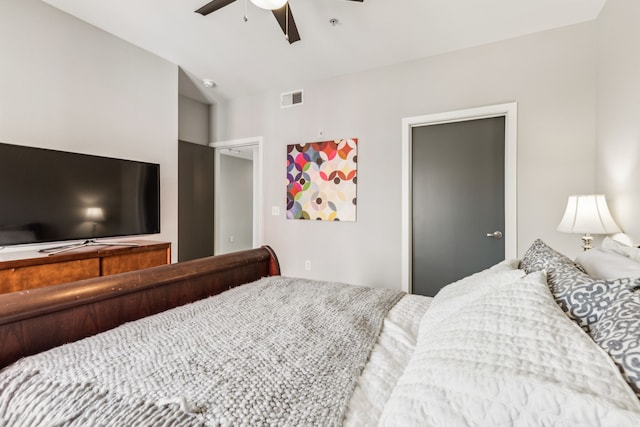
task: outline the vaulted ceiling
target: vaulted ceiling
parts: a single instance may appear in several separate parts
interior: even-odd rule
[[[302,40],[291,45],[287,42],[272,13],[257,7],[247,0],[238,0],[206,16],[194,12],[209,0],[42,0],[47,3],[170,61],[180,66],[193,81],[214,80],[217,87],[205,91],[211,101],[231,98],[270,89],[282,91],[299,89],[309,82],[443,53],[591,20],[597,16],[606,0],[365,0],[361,2],[341,0],[290,0],[290,9],[295,18]],[[337,20],[335,26],[329,22],[333,19]]]

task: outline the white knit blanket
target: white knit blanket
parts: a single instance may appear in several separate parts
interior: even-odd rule
[[[421,320],[415,351],[385,406],[378,426],[428,427],[539,427],[640,427],[640,403],[609,356],[575,323],[561,310],[550,293],[545,271],[532,273],[520,279],[510,280],[508,270],[494,270],[471,276],[445,288],[437,295]]]
[[[0,372],[0,425],[24,426],[41,425],[107,425],[111,426],[154,425],[316,425],[329,426],[342,424],[349,400],[382,326],[386,313],[404,294],[396,291],[278,277],[272,277],[233,289],[217,296],[121,326],[113,330],[21,360]]]

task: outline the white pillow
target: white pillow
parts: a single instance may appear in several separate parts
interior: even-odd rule
[[[611,251],[627,257],[635,261],[640,262],[640,248],[636,248],[631,246],[626,245],[609,237],[605,237],[603,241],[601,246],[603,249]]]
[[[577,256],[575,261],[582,266],[589,276],[599,279],[610,280],[621,278],[633,278],[640,277],[640,262],[637,262],[623,255],[607,249],[596,248],[583,252]]]
[[[525,271],[518,268],[520,261],[517,259],[507,259],[489,268],[466,277],[450,284],[444,287],[438,292],[429,308],[429,317],[438,313],[443,307],[449,310],[456,310],[483,295],[495,289],[518,280],[525,276]],[[441,301],[446,301],[448,304],[440,304]]]

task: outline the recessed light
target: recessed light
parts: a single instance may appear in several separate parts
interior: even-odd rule
[[[209,79],[204,79],[202,82],[205,87],[208,88],[212,88],[216,86],[216,83],[213,81]]]

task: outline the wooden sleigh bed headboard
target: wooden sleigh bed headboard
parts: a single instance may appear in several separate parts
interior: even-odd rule
[[[0,368],[9,365],[20,358],[111,329],[125,323],[220,293],[235,286],[254,281],[262,277],[281,274],[276,255],[269,246],[259,248],[125,273],[47,287],[0,295]]]

